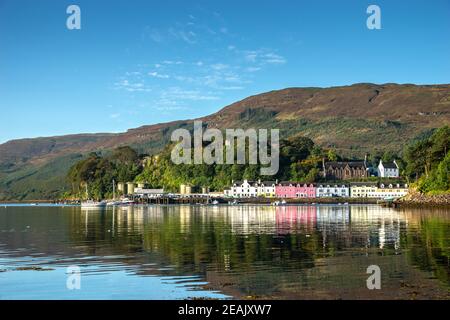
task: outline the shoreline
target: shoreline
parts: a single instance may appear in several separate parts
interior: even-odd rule
[[[400,199],[393,201],[393,206],[403,208],[450,208],[450,193],[446,193],[433,195],[429,195],[423,194],[415,190],[413,190],[406,196]]]
[[[426,195],[414,192],[407,195],[406,197],[391,201],[387,201],[382,199],[368,198],[339,198],[335,197],[313,198],[217,198],[221,205],[226,204],[232,201],[236,201],[238,205],[271,205],[277,201],[286,201],[286,205],[304,205],[327,204],[331,205],[335,204],[362,205],[377,205],[395,208],[450,208],[450,194],[432,195]],[[69,205],[80,204],[75,200],[63,200],[42,199],[38,200],[10,200],[0,201],[0,205],[23,204],[23,205],[32,204],[40,204]],[[195,203],[190,204],[195,206]]]

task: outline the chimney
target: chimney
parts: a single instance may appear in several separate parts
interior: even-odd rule
[[[326,172],[325,163],[325,159],[323,156],[322,161],[323,173],[323,177],[326,178]]]

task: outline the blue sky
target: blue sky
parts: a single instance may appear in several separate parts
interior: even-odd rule
[[[0,143],[11,139],[88,132],[119,132],[143,125],[208,115],[231,103],[257,93],[289,87],[346,85],[361,82],[385,83],[389,82],[427,84],[450,83],[450,0],[422,1],[346,1],[250,0],[159,1],[41,0],[0,0]],[[381,30],[369,30],[366,26],[367,8],[371,3],[381,7]],[[81,30],[66,29],[67,8],[71,3],[81,7]]]

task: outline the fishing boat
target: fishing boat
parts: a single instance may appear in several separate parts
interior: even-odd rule
[[[284,200],[280,201],[276,201],[272,203],[273,206],[277,206],[286,205],[286,201]]]
[[[120,205],[124,206],[127,205],[133,205],[135,203],[134,200],[132,200],[128,198],[124,198],[120,203]]]
[[[107,201],[106,205],[109,206],[117,206],[121,204],[122,203],[121,201],[117,201],[116,199],[115,192],[115,180],[112,181],[113,185],[113,199],[109,201]]]
[[[84,201],[81,202],[81,207],[84,208],[102,208],[106,207],[107,202],[105,201],[95,201],[91,199],[89,199],[88,186],[86,182],[86,196],[88,200]]]
[[[87,200],[82,202],[81,203],[81,207],[84,208],[102,208],[106,207],[107,203],[106,201],[101,201]]]

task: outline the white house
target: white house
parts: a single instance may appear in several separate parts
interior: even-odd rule
[[[234,181],[230,189],[226,190],[225,194],[230,197],[237,198],[246,198],[257,197],[258,193],[258,188],[257,184],[253,181],[243,180],[245,181]]]
[[[316,187],[316,196],[317,198],[324,197],[349,197],[349,187],[346,185],[341,185],[333,184],[335,185],[323,184],[318,184]]]
[[[224,191],[225,196],[236,198],[242,198],[265,197],[275,197],[275,189],[276,181],[267,181],[263,182],[259,181],[251,181],[245,180],[243,181],[234,181],[230,189]]]
[[[392,162],[387,162],[383,163],[383,162],[380,158],[380,162],[378,166],[378,173],[379,177],[394,178],[398,178],[399,176],[399,168],[395,160]]]

